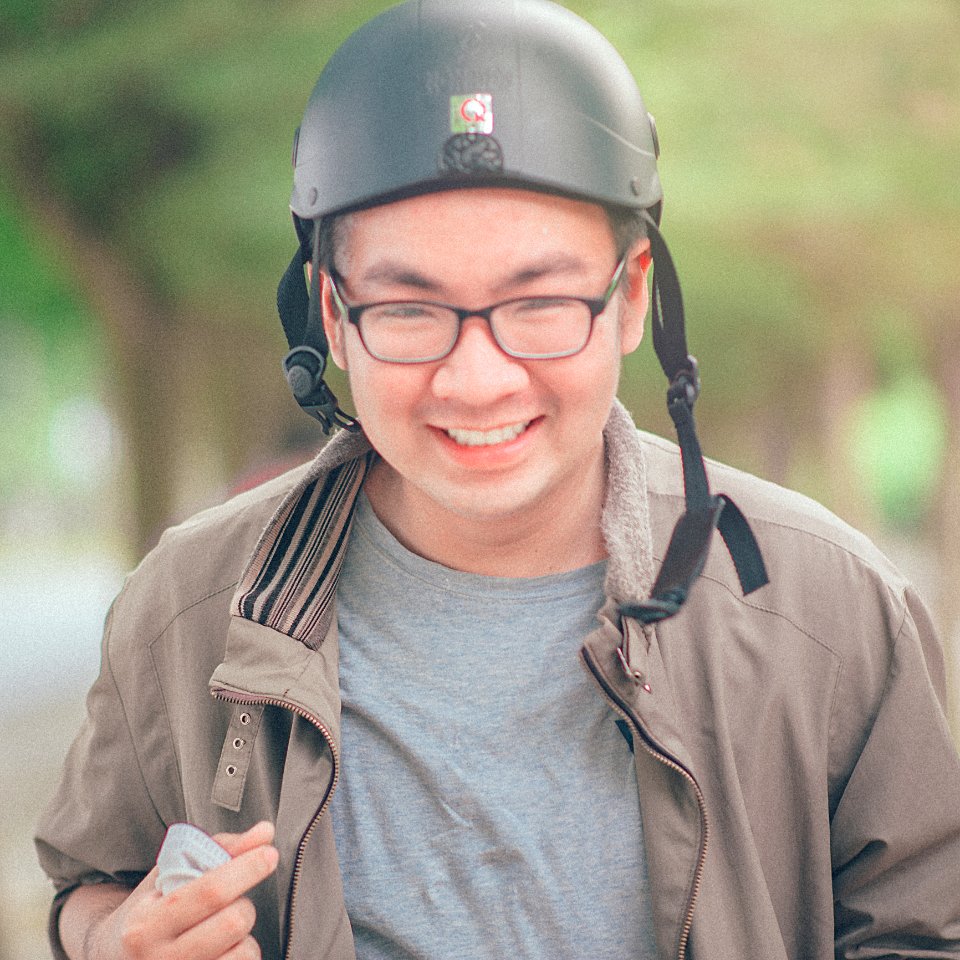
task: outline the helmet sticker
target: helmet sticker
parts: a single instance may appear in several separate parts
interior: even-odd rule
[[[450,127],[451,133],[482,134],[487,135],[492,134],[494,117],[493,112],[492,95],[483,93],[477,93],[468,95],[458,95],[450,97]]]

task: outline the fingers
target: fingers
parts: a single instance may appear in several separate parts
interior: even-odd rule
[[[214,835],[213,839],[229,853],[234,857],[258,846],[271,843],[274,837],[274,825],[268,821],[261,821],[243,833],[239,834],[221,833]]]
[[[177,955],[192,960],[220,960],[225,957],[246,960],[260,957],[259,948],[251,935],[256,919],[256,909],[248,898],[240,898],[184,933],[176,939]]]
[[[260,957],[259,947],[250,935],[256,919],[256,909],[248,898],[241,898],[194,926],[177,935],[170,935],[165,929],[165,924],[158,922],[157,914],[167,906],[166,902],[157,905],[152,913],[142,904],[131,911],[129,916],[113,930],[107,929],[95,941],[96,950],[90,956],[131,960],[150,960],[161,957],[188,960],[255,960]]]
[[[248,936],[240,943],[224,954],[221,960],[261,960],[262,954],[259,946],[253,938]]]
[[[280,856],[274,847],[262,843],[235,856],[228,862],[209,871],[199,878],[168,894],[165,898],[166,913],[171,923],[170,934],[178,935],[222,911],[275,871]]]
[[[270,843],[275,833],[271,824],[261,823],[242,834],[222,834],[213,838],[232,854],[232,859],[164,896],[155,888],[157,869],[153,869],[135,889],[127,893],[108,890],[85,896],[83,887],[68,899],[67,905],[79,918],[83,949],[92,944],[96,949],[91,955],[116,958],[185,957],[194,960],[259,960],[261,953],[251,934],[256,918],[255,906],[245,894],[276,870],[279,853]]]

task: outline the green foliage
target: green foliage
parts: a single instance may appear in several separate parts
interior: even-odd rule
[[[809,436],[825,357],[841,342],[855,343],[875,368],[880,391],[923,363],[942,323],[956,322],[959,196],[955,181],[960,145],[960,8],[950,0],[856,4],[817,0],[799,6],[775,0],[570,0],[569,4],[608,35],[634,68],[661,134],[666,234],[681,270],[693,345],[706,377],[700,416],[711,454],[758,467],[762,436],[749,425],[788,397],[797,398],[778,427]],[[113,239],[181,309],[228,333],[242,327],[275,329],[274,289],[295,244],[288,211],[291,137],[319,68],[344,36],[391,1],[218,0],[198,4],[183,0],[7,0],[0,21],[6,44],[0,68],[0,136],[16,144],[87,224]],[[622,394],[645,421],[668,433],[661,376],[648,349],[627,361]],[[50,298],[50,316],[67,316],[51,287],[22,285],[12,296]],[[900,416],[879,402],[877,416]],[[13,248],[4,233],[0,253]]]
[[[266,18],[263,5],[241,0],[201,4],[174,0],[156,5],[124,3],[122,15],[55,41],[42,35],[23,45],[0,71],[20,149],[38,163],[84,220],[120,243],[176,302],[189,302],[216,322],[259,322],[273,314],[273,288],[294,243],[287,206],[290,186],[290,146],[308,91],[328,54],[355,26],[388,3],[325,3],[322,18],[313,4],[273,2]]]
[[[5,452],[0,461],[0,505],[9,498],[57,485],[58,480],[48,444],[50,419],[56,408],[73,398],[89,393],[92,378],[97,368],[98,343],[90,317],[84,312],[58,274],[55,258],[22,229],[20,213],[10,197],[0,189],[0,412],[0,448]]]
[[[114,233],[114,224],[143,202],[165,172],[196,160],[200,152],[201,128],[196,121],[163,100],[163,86],[146,75],[126,74],[99,88],[73,112],[58,113],[47,111],[22,118],[31,127],[20,148],[28,152],[23,162],[35,162],[42,176],[58,195],[66,199],[73,213],[86,228],[108,236]]]
[[[0,49],[33,42],[40,38],[48,40],[74,35],[78,32],[95,28],[107,17],[139,5],[137,0],[4,0],[4,5],[0,9]]]
[[[948,425],[943,403],[935,388],[918,370],[911,376],[905,375],[865,399],[858,412],[853,435],[855,460],[869,490],[873,492],[885,519],[909,532],[922,525],[929,501],[936,491],[937,481],[945,453]]]
[[[88,327],[89,321],[78,306],[71,291],[59,275],[54,252],[46,249],[25,231],[22,214],[9,194],[0,185],[0,327],[27,326],[38,331],[48,344],[52,344],[60,337]]]

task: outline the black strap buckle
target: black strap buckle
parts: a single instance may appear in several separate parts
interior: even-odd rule
[[[325,433],[329,434],[335,425],[355,432],[360,429],[359,423],[339,408],[337,399],[323,379],[327,359],[317,350],[311,346],[299,345],[289,351],[283,360],[283,368],[286,379],[299,406],[320,423]]]
[[[693,408],[701,392],[701,382],[699,364],[695,357],[687,355],[686,364],[677,371],[671,379],[667,393],[668,406],[678,401],[684,402],[689,409]]]
[[[691,508],[682,515],[675,526],[659,573],[651,591],[651,596],[645,601],[621,604],[620,615],[633,618],[644,624],[653,624],[675,615],[686,601],[706,562],[714,530],[720,533],[733,561],[743,593],[747,595],[769,582],[760,549],[745,517],[729,498],[722,494],[710,497],[708,509]]]

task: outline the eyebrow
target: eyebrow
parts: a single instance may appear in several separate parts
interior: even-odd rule
[[[381,262],[368,271],[362,274],[359,279],[365,283],[376,284],[399,285],[434,295],[444,294],[444,284],[408,265],[387,260]],[[586,268],[586,262],[577,256],[563,253],[546,258],[541,261],[532,263],[503,278],[498,286],[504,290],[523,286],[547,277],[575,274],[582,274]]]

